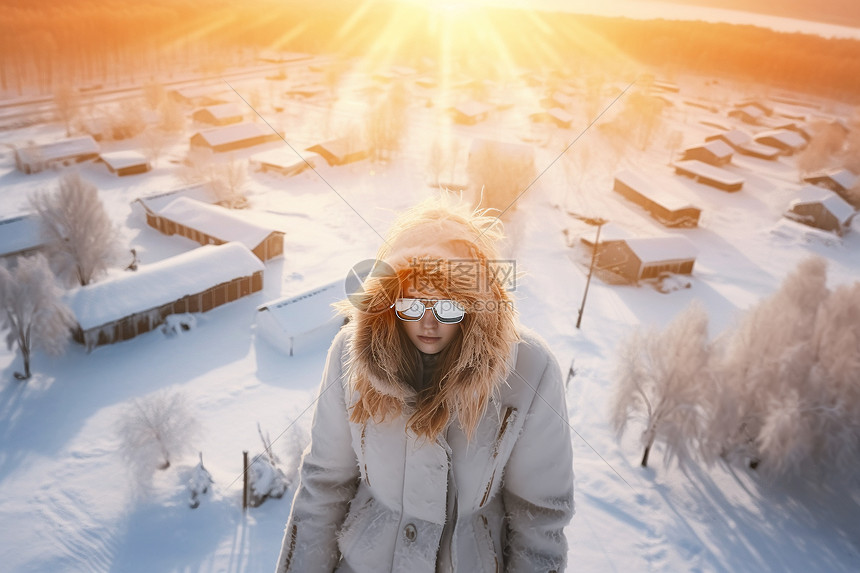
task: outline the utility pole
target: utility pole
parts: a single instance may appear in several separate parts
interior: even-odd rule
[[[597,252],[599,245],[599,239],[602,226],[608,222],[607,220],[600,218],[594,218],[576,217],[588,224],[597,226],[597,230],[586,284],[580,308],[578,312],[578,316],[576,324],[576,328],[579,329],[584,311],[587,295],[595,264]]]

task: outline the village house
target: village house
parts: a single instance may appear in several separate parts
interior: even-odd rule
[[[450,112],[455,122],[460,124],[469,125],[473,125],[486,120],[493,108],[487,104],[473,100],[467,100],[456,105],[450,108]]]
[[[691,274],[694,266],[697,254],[696,247],[684,236],[665,236],[661,237],[633,238],[614,241],[600,242],[596,248],[596,266],[600,271],[607,272],[627,282],[635,284],[644,279],[657,279],[662,273]]]
[[[320,155],[330,166],[337,166],[359,161],[367,157],[368,153],[366,146],[356,138],[342,137],[337,139],[331,140],[317,144],[307,148],[306,151]]]
[[[733,151],[732,147],[722,140],[712,140],[703,144],[689,147],[684,150],[682,156],[681,160],[689,160],[693,159],[701,161],[717,167],[726,165],[731,162]]]
[[[109,171],[119,176],[125,176],[144,173],[150,171],[152,167],[148,159],[142,153],[134,151],[116,151],[112,152],[101,153],[98,160],[106,165]]]
[[[31,255],[45,247],[45,241],[41,232],[40,216],[35,213],[28,213],[0,220],[0,259],[12,262],[17,257]]]
[[[280,135],[255,123],[247,122],[212,128],[198,132],[189,139],[191,147],[210,149],[214,152],[224,152],[247,148],[266,143],[280,140]]]
[[[790,203],[789,210],[785,213],[785,217],[809,226],[836,233],[841,236],[850,229],[852,221],[856,213],[852,206],[835,193],[824,188],[811,185],[807,185],[800,190],[799,197]]]
[[[860,208],[860,199],[855,198],[852,202],[851,191],[858,183],[858,176],[850,170],[844,169],[834,169],[825,171],[805,177],[802,181],[828,189],[836,193],[856,208]]]
[[[674,163],[674,167],[677,174],[689,177],[700,183],[711,186],[724,191],[733,192],[741,190],[744,183],[744,178],[733,173],[723,168],[713,166],[698,160],[685,160]]]
[[[167,235],[180,235],[204,245],[211,244],[219,245],[230,242],[236,242],[242,244],[254,253],[260,260],[265,261],[283,255],[283,241],[284,233],[252,222],[236,214],[232,210],[216,205],[212,205],[186,197],[178,197],[157,211],[146,211],[147,224]]]
[[[533,123],[552,123],[557,127],[565,129],[570,128],[574,118],[572,114],[564,109],[557,107],[533,113],[528,116]]]
[[[787,129],[780,129],[778,130],[771,130],[759,133],[754,137],[754,141],[761,144],[773,147],[779,150],[782,155],[790,156],[806,147],[807,141],[801,134],[795,131]]]
[[[85,135],[47,143],[26,145],[15,149],[15,161],[17,169],[23,173],[28,174],[36,173],[48,168],[60,165],[68,165],[98,158],[100,149],[98,143],[89,135]]]
[[[774,160],[781,154],[778,149],[755,142],[750,135],[740,130],[729,130],[717,134],[706,137],[704,141],[722,140],[735,150],[739,154],[766,160]]]
[[[249,157],[249,164],[255,169],[264,173],[272,172],[287,176],[296,175],[308,169],[316,169],[326,162],[317,152],[304,152],[300,158],[292,149],[285,147],[261,152]]]
[[[237,242],[219,246],[206,246],[154,263],[140,266],[136,272],[118,272],[101,281],[69,291],[65,299],[73,313],[77,324],[73,331],[73,339],[90,350],[98,346],[127,340],[155,329],[171,314],[202,313],[262,290],[264,266],[245,246]]]
[[[237,104],[230,102],[217,105],[207,106],[194,111],[191,116],[191,120],[216,126],[222,126],[243,122],[243,115],[241,110]]]
[[[680,189],[669,190],[669,181],[659,181],[654,185],[642,176],[629,170],[623,170],[615,175],[613,189],[629,200],[643,207],[655,220],[668,227],[676,227],[689,228],[697,226],[701,213],[700,209],[694,206],[690,202],[680,195]]]

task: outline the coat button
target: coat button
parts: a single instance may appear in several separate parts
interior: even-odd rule
[[[415,526],[411,522],[404,527],[404,535],[407,541],[412,542],[416,539],[417,535],[417,531]]]

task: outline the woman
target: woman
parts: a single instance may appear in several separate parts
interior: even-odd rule
[[[330,349],[312,425],[311,442],[306,450],[278,564],[278,572],[426,572],[563,571],[568,549],[563,529],[573,515],[573,476],[571,442],[560,369],[541,338],[518,327],[512,299],[498,279],[499,263],[494,244],[502,236],[495,219],[440,199],[417,207],[399,219],[377,257],[393,271],[366,279],[364,293],[341,307],[352,319],[336,337]]]

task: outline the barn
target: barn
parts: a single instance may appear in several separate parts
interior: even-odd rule
[[[280,140],[280,135],[255,123],[246,122],[213,128],[201,131],[193,135],[190,140],[191,147],[208,148],[215,152],[223,152],[232,151]]]
[[[205,312],[263,289],[263,263],[243,245],[234,242],[220,246],[205,246],[152,264],[140,266],[136,272],[119,272],[102,281],[70,291],[66,294],[66,301],[75,316],[77,324],[73,331],[73,339],[91,350],[97,346],[123,341],[152,330],[162,324],[167,316],[174,314]]]
[[[853,207],[834,192],[814,185],[807,185],[800,190],[799,197],[790,203],[789,210],[785,213],[785,217],[809,226],[836,233],[841,236],[849,229],[856,213]]]
[[[856,208],[860,208],[860,204],[857,204],[857,199],[852,203],[850,191],[858,184],[858,176],[848,169],[835,169],[818,173],[804,178],[804,182],[810,183],[830,190],[836,193],[845,200],[852,204]]]
[[[151,165],[148,159],[141,153],[134,151],[114,151],[100,154],[99,160],[105,164],[110,172],[120,176],[125,176],[144,173],[151,170]]]
[[[687,176],[698,182],[711,186],[724,191],[731,192],[737,191],[741,189],[745,180],[741,177],[725,169],[713,166],[698,160],[687,160],[674,163],[676,174]]]
[[[615,175],[613,189],[629,200],[643,207],[655,220],[668,227],[682,227],[687,228],[696,227],[701,214],[701,210],[679,195],[679,191],[674,192],[668,188],[669,181],[659,181],[656,186],[651,184],[646,178],[639,174],[629,170],[623,170]]]
[[[706,141],[722,140],[734,149],[739,154],[766,160],[775,160],[780,154],[778,149],[755,142],[750,135],[740,130],[729,130],[724,132],[706,137]]]
[[[307,148],[306,151],[315,153],[322,157],[328,164],[333,166],[346,164],[361,160],[367,157],[368,152],[365,146],[354,138],[342,137],[337,139],[331,140],[317,144]]]
[[[615,241],[602,242],[597,245],[596,266],[600,271],[607,271],[630,283],[636,283],[643,279],[656,279],[662,273],[691,274],[698,253],[692,243],[687,238],[679,236],[666,236],[662,237],[634,238]]]
[[[344,317],[336,312],[332,307],[332,303],[345,299],[346,295],[343,281],[337,281],[310,290],[300,294],[281,298],[257,307],[256,328],[258,333],[273,346],[289,356],[306,352],[328,348],[332,340],[344,322]]]
[[[450,112],[455,122],[460,124],[469,125],[473,125],[486,120],[493,108],[489,105],[475,100],[467,100],[456,105],[450,108]]]
[[[15,149],[15,160],[17,169],[26,174],[36,173],[53,166],[77,163],[98,158],[100,149],[98,144],[91,135],[86,135],[48,143],[27,145]]]
[[[218,199],[215,193],[206,185],[202,183],[150,195],[134,199],[131,203],[131,208],[132,214],[138,216],[141,220],[146,221],[147,214],[157,212],[174,200],[180,197],[187,197],[199,201],[211,204],[217,203]]]
[[[0,259],[10,260],[15,257],[31,255],[43,248],[45,243],[41,233],[39,216],[33,212],[0,220]]]
[[[239,107],[233,102],[221,104],[203,107],[193,112],[191,116],[193,121],[204,123],[217,126],[222,126],[243,122],[243,115]]]
[[[700,145],[688,147],[683,151],[682,160],[698,160],[717,167],[730,164],[734,150],[724,140],[713,140]]]
[[[296,175],[310,168],[316,169],[321,166],[325,162],[319,154],[312,152],[306,152],[299,158],[291,149],[283,148],[279,148],[260,152],[249,157],[249,163],[257,170],[263,172],[273,172],[288,176]]]
[[[776,148],[784,155],[792,155],[806,147],[807,141],[801,134],[795,131],[787,129],[777,129],[759,133],[755,136],[754,141],[761,144]]]
[[[186,197],[178,197],[157,211],[147,212],[147,223],[152,227],[167,235],[180,235],[204,245],[211,244],[218,245],[231,242],[239,242],[250,250],[263,262],[283,254],[283,232],[265,227],[249,221],[239,216],[229,209],[199,201]]]

